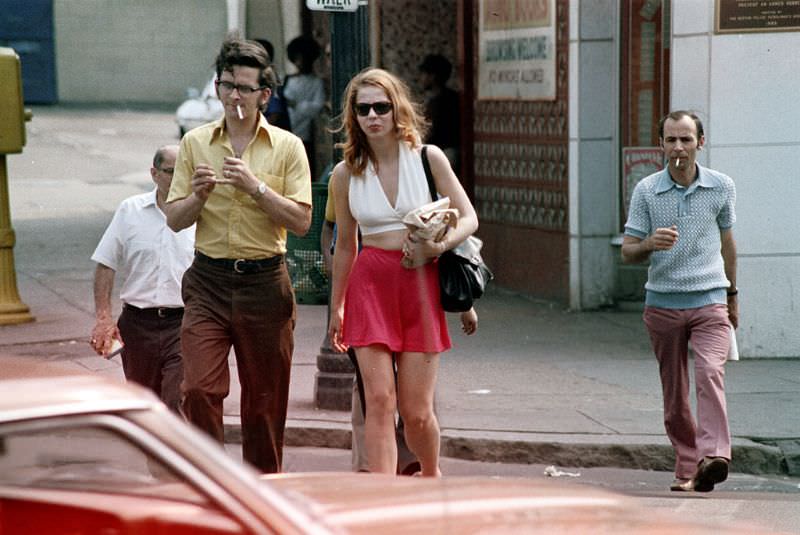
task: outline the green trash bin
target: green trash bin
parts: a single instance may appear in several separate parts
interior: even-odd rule
[[[320,248],[320,242],[322,227],[324,223],[325,209],[327,198],[327,183],[312,183],[312,221],[306,236],[298,237],[289,232],[287,238],[287,249],[286,260],[287,266],[295,293],[296,301],[302,304],[327,304],[329,283]]]

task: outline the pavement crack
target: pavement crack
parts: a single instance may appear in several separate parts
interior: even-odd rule
[[[615,434],[621,434],[619,430],[613,428],[603,423],[595,418],[584,412],[580,410],[575,410],[580,414],[591,421]]]

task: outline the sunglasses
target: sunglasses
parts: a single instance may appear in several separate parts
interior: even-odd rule
[[[374,110],[377,115],[382,116],[392,111],[393,107],[391,102],[387,102],[364,103],[359,103],[355,105],[356,111],[359,116],[365,117],[369,115],[371,109]]]

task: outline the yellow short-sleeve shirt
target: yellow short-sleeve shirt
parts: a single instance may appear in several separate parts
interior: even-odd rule
[[[325,220],[334,224],[336,220],[335,206],[335,202],[332,185],[333,181],[331,176],[328,181],[327,192],[327,197],[325,211]]]
[[[247,193],[238,190],[231,185],[217,184],[201,211],[197,222],[195,248],[211,258],[233,258],[260,259],[286,253],[286,229],[273,223],[268,216]],[[255,176],[273,190],[284,197],[310,206],[312,202],[310,169],[302,142],[298,137],[286,131],[268,124],[262,115],[254,136],[241,157]],[[197,164],[208,164],[220,178],[224,158],[235,155],[222,119],[196,128],[186,134],[181,141],[167,203],[188,197],[192,193],[191,178]]]

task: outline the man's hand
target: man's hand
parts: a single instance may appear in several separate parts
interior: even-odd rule
[[[251,195],[256,193],[260,181],[253,175],[245,162],[239,158],[229,157],[225,157],[223,165],[223,178],[216,181],[218,183],[230,184],[239,190]]]
[[[217,182],[215,172],[212,167],[206,164],[198,164],[192,176],[191,183],[192,189],[195,195],[203,202],[207,201]]]
[[[667,250],[672,248],[678,240],[678,235],[677,226],[673,225],[668,228],[657,228],[649,238],[652,250]]]
[[[116,325],[110,317],[106,318],[98,318],[92,332],[90,344],[97,354],[106,357],[112,350],[114,339],[121,340],[120,334]]]
[[[623,263],[640,263],[648,260],[654,251],[665,250],[669,250],[677,243],[678,237],[677,225],[673,225],[669,227],[662,227],[658,228],[651,234],[644,239],[629,235],[624,235],[621,251],[622,259]]]
[[[729,319],[734,329],[738,328],[739,311],[738,310],[738,295],[729,295],[727,298],[728,313]]]

